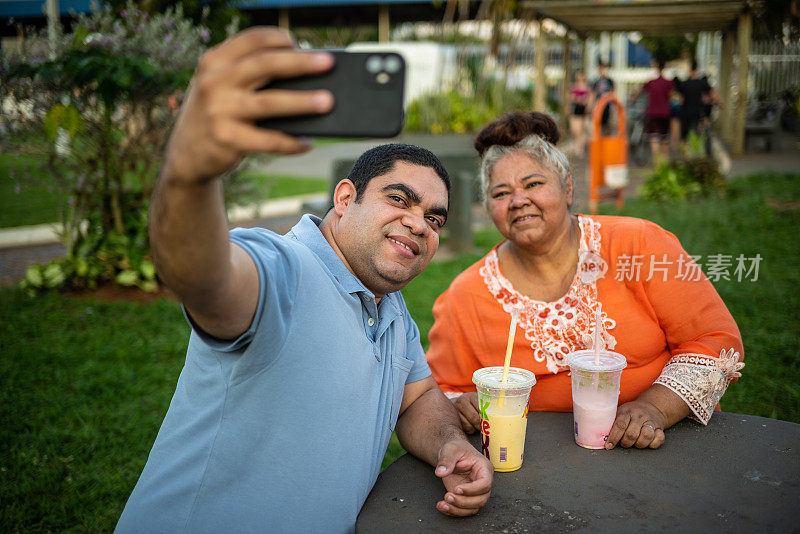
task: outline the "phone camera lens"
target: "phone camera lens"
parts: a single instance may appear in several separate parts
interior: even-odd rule
[[[395,56],[389,56],[385,58],[384,65],[385,70],[390,73],[398,73],[401,67],[401,63],[399,58]]]
[[[385,72],[381,72],[377,74],[375,78],[378,83],[383,85],[384,84],[388,83],[390,79],[390,75]]]
[[[383,68],[383,61],[381,57],[376,55],[374,55],[367,58],[366,63],[366,68],[369,73],[374,74],[380,72]]]

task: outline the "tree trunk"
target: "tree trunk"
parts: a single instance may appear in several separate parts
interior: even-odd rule
[[[106,234],[113,230],[122,235],[125,231],[122,216],[122,212],[120,204],[120,195],[122,184],[119,167],[115,165],[112,150],[114,145],[113,136],[113,123],[111,117],[111,106],[105,101],[103,116],[103,149],[104,165],[103,220]]]

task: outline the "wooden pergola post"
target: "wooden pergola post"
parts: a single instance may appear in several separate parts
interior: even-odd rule
[[[722,103],[722,107],[720,111],[718,130],[721,134],[722,140],[729,144],[732,144],[733,138],[731,124],[732,126],[733,107],[731,85],[732,87],[732,73],[734,53],[734,35],[732,31],[728,30],[723,33],[722,42],[720,64],[718,90]]]
[[[592,66],[589,51],[590,51],[589,42],[589,37],[584,34],[582,44],[582,52],[581,56],[582,64],[582,69],[585,76],[588,81]]]
[[[569,118],[570,114],[569,107],[569,90],[572,58],[571,57],[571,41],[569,29],[566,30],[563,40],[563,79],[561,89],[561,128],[562,132],[567,132],[569,127]]]
[[[281,7],[279,11],[279,15],[278,26],[283,29],[288,30],[290,29],[289,7]]]
[[[544,29],[542,24],[543,18],[538,19],[538,32],[535,51],[535,66],[536,84],[534,98],[534,110],[546,112],[546,89],[545,68],[546,46]]]
[[[390,29],[389,4],[379,4],[378,29],[378,34],[379,42],[386,43],[390,41]]]
[[[59,34],[60,13],[59,0],[47,0],[45,5],[46,9],[47,25],[47,32],[49,47],[49,56],[51,59],[55,57],[55,49]]]
[[[752,23],[752,17],[751,13],[747,12],[739,15],[738,32],[738,53],[739,57],[738,74],[738,95],[735,113],[734,136],[732,150],[732,155],[739,156],[744,153],[746,116],[748,96],[749,54],[751,41]]]

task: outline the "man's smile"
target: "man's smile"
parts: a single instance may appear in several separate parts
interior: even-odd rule
[[[418,244],[412,240],[400,235],[396,235],[392,236],[387,236],[387,239],[396,246],[400,252],[409,257],[414,257],[420,253],[420,248]]]

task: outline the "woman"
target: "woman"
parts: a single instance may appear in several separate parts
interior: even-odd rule
[[[603,310],[599,345],[627,356],[628,366],[623,371],[620,404],[606,447],[658,447],[664,442],[664,430],[689,415],[706,424],[729,382],[739,375],[742,346],[738,328],[719,296],[673,235],[649,221],[624,217],[572,215],[573,186],[566,157],[555,145],[559,137],[557,125],[545,114],[514,112],[484,127],[474,144],[482,158],[481,174],[489,215],[505,240],[456,278],[435,303],[428,358],[433,375],[458,408],[465,431],[473,432],[480,423],[472,374],[478,368],[503,364],[511,310],[520,310],[511,365],[531,370],[538,376],[529,401],[531,410],[572,411],[571,392],[566,357],[571,351],[592,348],[596,310]]]
[[[591,88],[586,82],[586,78],[582,71],[578,70],[575,74],[574,83],[570,86],[569,91],[570,100],[572,104],[572,114],[570,117],[570,131],[572,135],[573,143],[573,155],[579,157],[583,157],[585,152],[586,134],[586,116],[591,94]]]

